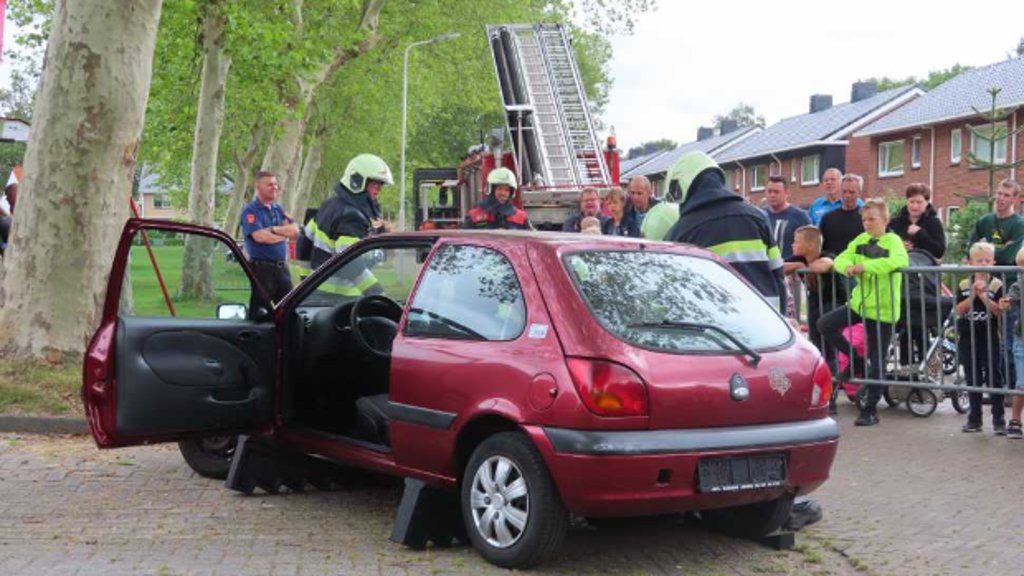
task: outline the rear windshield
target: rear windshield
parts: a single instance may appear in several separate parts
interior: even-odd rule
[[[602,326],[621,340],[643,347],[668,352],[710,352],[736,349],[729,336],[754,349],[779,347],[789,342],[792,334],[787,324],[762,297],[722,264],[710,259],[686,255],[645,251],[573,252],[565,256],[564,262],[582,297]]]

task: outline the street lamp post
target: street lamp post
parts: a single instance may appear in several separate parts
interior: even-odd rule
[[[400,173],[401,171],[400,190],[399,223],[399,230],[405,231],[405,207],[406,203],[405,170],[407,123],[408,72],[408,65],[409,55],[412,48],[435,43],[456,38],[460,36],[456,31],[436,36],[427,40],[414,42],[408,45],[404,51],[403,62],[402,120],[401,151]]]

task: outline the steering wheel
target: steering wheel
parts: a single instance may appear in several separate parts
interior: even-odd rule
[[[351,308],[350,323],[355,342],[363,350],[372,356],[385,359],[390,358],[393,340],[397,334],[398,322],[403,311],[402,306],[394,300],[384,295],[368,295],[359,299]]]

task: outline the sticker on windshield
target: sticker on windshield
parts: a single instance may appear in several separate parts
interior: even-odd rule
[[[548,330],[548,325],[544,324],[531,324],[529,327],[528,338],[535,339],[542,339],[546,337]]]

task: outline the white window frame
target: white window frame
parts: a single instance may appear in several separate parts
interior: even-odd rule
[[[922,140],[921,136],[915,136],[912,138],[911,155],[911,166],[914,170],[920,168],[921,164],[921,152]]]
[[[991,146],[995,146],[996,152],[997,153],[994,157],[994,162],[998,164],[1003,164],[1007,162],[1008,142],[1008,136],[995,141],[984,138],[979,139],[989,142]],[[975,150],[975,145],[978,138],[973,131],[969,131],[971,135],[970,148],[971,153],[983,160],[987,161],[988,159],[978,154]],[[995,123],[996,130],[1002,129],[1006,130],[1008,125],[1006,121]],[[1002,145],[1002,157],[998,155],[1000,144]],[[980,127],[988,127],[988,124],[974,126],[976,129]]]
[[[766,163],[761,165],[756,165],[751,167],[751,192],[763,191],[766,187],[768,180],[768,171],[769,167]],[[759,186],[757,185],[758,175],[762,171],[764,175],[764,183]]]
[[[903,163],[905,164],[905,141],[901,139],[892,141],[880,142],[878,146],[878,155],[877,159],[878,165],[878,177],[887,177],[902,176],[904,172],[903,164],[897,169],[888,166],[888,149],[898,146],[902,148],[904,153]]]
[[[812,155],[810,156],[806,156],[801,159],[801,185],[807,186],[812,185],[816,185],[820,183],[820,175],[821,155]],[[809,176],[808,173],[806,163],[809,159],[813,159],[814,163],[814,167]]]
[[[797,158],[793,157],[795,158],[791,158],[790,167],[790,182],[794,184],[797,180]]]
[[[952,221],[953,215],[963,207],[956,205],[951,205],[946,207],[946,219],[944,223],[945,225]]]
[[[169,209],[173,208],[169,193],[158,193],[153,195],[153,205],[154,209]]]
[[[962,128],[952,128],[950,135],[950,163],[953,165],[959,164],[962,160]],[[956,145],[954,148],[954,142]]]

